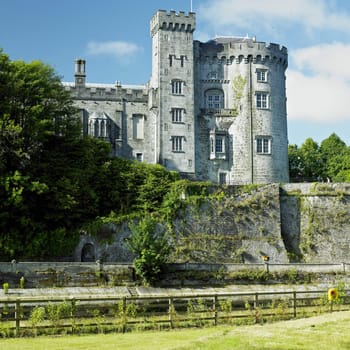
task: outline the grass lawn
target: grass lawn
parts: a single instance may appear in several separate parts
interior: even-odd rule
[[[95,350],[111,349],[126,350],[166,350],[170,349],[187,350],[191,349],[210,350],[248,350],[252,349],[261,350],[329,350],[330,348],[340,350],[350,349],[350,311],[344,312],[335,312],[310,318],[250,326],[223,326],[208,328],[179,330],[155,332],[136,332],[123,334],[45,337],[10,339],[0,339],[0,349],[13,350],[64,350],[68,349]]]

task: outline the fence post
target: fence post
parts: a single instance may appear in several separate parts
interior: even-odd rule
[[[173,311],[174,309],[173,298],[169,298],[168,302],[169,302],[168,314],[170,327],[172,330],[173,326]]]
[[[214,326],[217,326],[218,317],[217,304],[218,298],[216,294],[213,299],[213,303],[214,319]]]
[[[254,308],[255,310],[258,306],[259,297],[259,293],[255,293],[254,300]]]
[[[126,309],[126,297],[123,297],[122,302],[122,333],[125,333],[126,331],[127,320]]]
[[[254,309],[255,319],[255,323],[258,323],[259,314],[257,308],[258,308],[259,294],[257,293],[255,293],[254,302]]]
[[[71,320],[71,333],[74,334],[75,328],[75,309],[76,303],[75,298],[73,295],[70,299],[71,303],[71,310],[70,314]]]
[[[267,260],[265,263],[265,270],[268,274],[269,272],[269,263]]]
[[[20,299],[18,298],[16,299],[15,308],[15,336],[18,337],[19,337],[20,333]]]
[[[295,319],[297,316],[297,304],[296,293],[294,290],[293,295],[293,315]]]

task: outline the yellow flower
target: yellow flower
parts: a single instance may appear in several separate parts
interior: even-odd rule
[[[330,288],[328,291],[328,300],[331,301],[337,300],[339,295],[338,290],[335,288]]]

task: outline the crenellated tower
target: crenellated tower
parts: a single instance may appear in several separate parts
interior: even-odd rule
[[[195,42],[195,113],[197,117],[197,177],[223,183],[255,183],[288,182],[288,148],[285,73],[288,63],[287,49],[283,46],[256,41],[256,38],[241,37],[219,37],[205,43]]]
[[[170,13],[159,9],[151,20],[150,25],[152,40],[152,75],[150,83],[151,93],[150,112],[155,124],[155,154],[158,162],[164,165],[169,169],[176,170],[188,176],[194,175],[195,171],[194,109],[193,105],[194,93],[193,54],[193,33],[195,29],[195,14],[190,12],[187,16],[184,12],[169,11]]]

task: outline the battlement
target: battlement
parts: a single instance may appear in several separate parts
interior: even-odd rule
[[[152,18],[150,22],[150,26],[151,36],[154,36],[156,32],[160,29],[164,30],[175,31],[187,32],[192,33],[195,29],[195,12],[189,12],[186,16],[185,12],[181,11],[177,13],[176,11],[171,11],[168,13],[164,10],[158,10],[156,14]]]
[[[96,100],[118,101],[122,98],[128,101],[146,102],[148,98],[148,89],[146,85],[121,85],[119,81],[115,84],[94,84],[88,83],[83,87],[77,87],[75,83],[63,82],[63,85],[66,91],[69,91],[72,96],[77,99]]]
[[[288,64],[288,52],[287,48],[278,44],[261,42],[256,41],[256,38],[240,37],[218,37],[205,43],[196,42],[195,46],[197,47],[197,59],[201,62],[208,62],[215,63],[220,62],[221,64],[244,63],[252,62],[255,63],[263,63],[272,62],[278,64],[282,64],[286,69]]]

